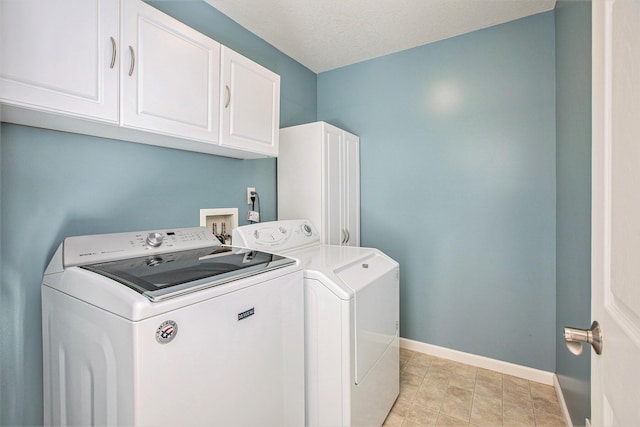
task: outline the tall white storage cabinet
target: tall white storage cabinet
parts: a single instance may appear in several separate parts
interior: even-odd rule
[[[278,216],[279,220],[307,218],[321,230],[322,243],[336,245],[360,246],[360,189],[359,140],[357,136],[324,122],[316,122],[287,128],[280,129],[280,147],[278,161]]]

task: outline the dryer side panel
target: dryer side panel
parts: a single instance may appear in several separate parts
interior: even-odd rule
[[[355,338],[355,380],[356,384],[360,383],[392,342],[397,334],[399,319],[398,303],[399,297],[399,268],[396,262],[384,255],[376,251],[365,257],[335,270],[336,276],[345,284],[355,292],[354,300],[355,318],[354,330]]]
[[[356,319],[355,323],[356,347],[356,376],[355,380],[357,384],[361,382],[397,335],[398,319],[397,303],[398,299],[398,275],[397,270],[392,270],[379,277],[369,285],[356,293],[355,300],[355,307]]]

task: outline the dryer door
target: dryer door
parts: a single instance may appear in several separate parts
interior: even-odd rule
[[[336,270],[336,275],[350,287],[354,290],[355,323],[354,327],[355,343],[355,384],[360,383],[382,355],[397,335],[399,315],[398,311],[399,287],[399,271],[397,263],[387,257],[376,252],[356,262]]]

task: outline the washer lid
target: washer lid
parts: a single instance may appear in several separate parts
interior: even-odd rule
[[[134,290],[155,302],[205,288],[216,286],[234,280],[294,264],[295,260],[272,254],[250,250],[233,250],[228,247],[213,246],[204,248],[139,257],[80,266],[82,268],[107,277]]]

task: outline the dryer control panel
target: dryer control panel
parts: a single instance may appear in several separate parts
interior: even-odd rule
[[[320,235],[309,220],[284,220],[253,224],[239,227],[233,230],[232,238],[235,246],[247,248],[281,253],[287,251],[320,244]]]

